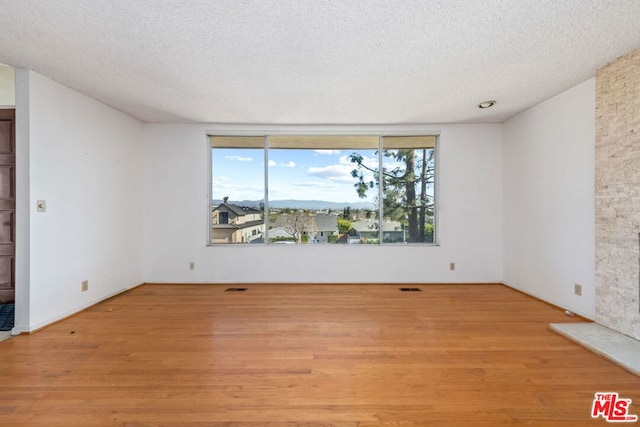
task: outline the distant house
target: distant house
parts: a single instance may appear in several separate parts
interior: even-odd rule
[[[264,220],[262,217],[262,211],[254,208],[244,206],[240,206],[229,203],[221,203],[213,208],[212,213],[212,228],[211,243],[248,243],[256,239],[262,238],[264,231]]]
[[[275,227],[270,229],[266,232],[268,240],[269,239],[274,239],[284,241],[282,240],[289,239],[293,239],[293,237],[285,228],[281,227]]]
[[[302,237],[304,242],[315,243],[328,243],[329,237],[333,235],[338,236],[337,215],[317,214],[297,213],[299,214],[280,214],[273,224],[274,228],[270,229],[267,233],[269,239],[280,238],[294,238],[294,231],[298,237]]]
[[[337,216],[333,215],[325,214],[317,214],[313,217],[316,224],[316,232],[315,236],[310,236],[313,238],[319,243],[328,243],[329,236],[336,235],[336,236],[340,233],[337,224]]]
[[[357,221],[352,223],[352,227],[356,232],[360,239],[364,241],[371,239],[379,239],[378,225],[378,221],[374,219],[367,219],[365,220]],[[400,222],[397,221],[383,220],[383,242],[402,242],[405,240],[404,231]]]

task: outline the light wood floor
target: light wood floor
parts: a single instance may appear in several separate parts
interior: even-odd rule
[[[422,292],[402,293],[393,285],[250,285],[247,293],[224,293],[225,285],[145,285],[102,303],[33,335],[16,337],[0,343],[0,425],[85,426],[112,425],[139,426],[201,426],[230,425],[264,426],[487,425],[596,426],[608,423],[589,417],[595,391],[615,391],[632,400],[631,413],[640,415],[640,378],[548,330],[547,323],[581,321],[566,317],[562,311],[500,285],[422,285]]]

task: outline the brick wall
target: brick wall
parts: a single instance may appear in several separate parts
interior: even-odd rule
[[[595,185],[596,199],[596,322],[640,340],[640,99],[640,48],[632,52],[599,69],[596,74],[596,181]]]

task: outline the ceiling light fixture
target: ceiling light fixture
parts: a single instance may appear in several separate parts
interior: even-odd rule
[[[497,101],[493,100],[487,100],[489,101],[485,101],[478,104],[477,107],[481,109],[486,109],[491,107],[495,105]]]

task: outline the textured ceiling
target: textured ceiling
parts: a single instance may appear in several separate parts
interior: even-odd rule
[[[0,0],[0,62],[33,70],[147,122],[193,122],[281,124],[382,124],[470,122],[498,122],[594,76],[597,68],[640,46],[640,0],[395,0],[328,1],[316,0],[56,0]],[[488,110],[477,110],[476,103],[495,98],[499,104]]]

